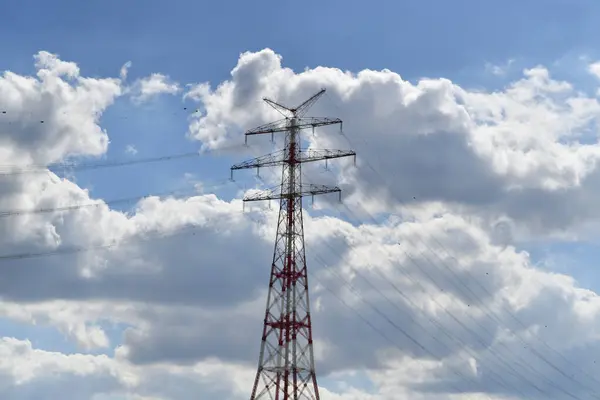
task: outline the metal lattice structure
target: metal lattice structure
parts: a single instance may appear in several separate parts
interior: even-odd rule
[[[302,202],[303,196],[330,193],[341,193],[340,188],[302,183],[301,167],[302,163],[357,155],[352,151],[314,150],[301,150],[300,131],[304,129],[343,123],[340,119],[303,117],[307,110],[325,93],[323,89],[295,108],[289,108],[265,98],[264,101],[281,113],[285,118],[245,132],[246,138],[251,135],[285,133],[285,146],[283,150],[232,166],[232,170],[258,168],[266,166],[283,166],[281,185],[277,190],[269,190],[244,197],[244,202],[252,201],[280,199],[280,208],[275,245],[269,284],[269,289],[257,372],[250,399],[289,400],[299,400],[303,399],[320,400],[314,364],[313,345],[306,260],[305,255]]]

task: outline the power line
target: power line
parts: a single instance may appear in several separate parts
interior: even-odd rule
[[[449,282],[455,280],[471,294],[471,296],[466,295],[464,291],[457,286],[455,286],[462,294],[466,298],[470,298],[474,303],[478,303],[487,311],[487,316],[493,319],[501,326],[503,322],[497,317],[496,313],[492,310],[471,290],[469,286],[465,284],[451,267],[434,251],[430,247],[424,240],[419,240],[422,245],[439,260],[440,264],[451,274],[453,279],[447,280]],[[557,390],[574,399],[579,399],[579,397],[567,391],[548,378],[511,349],[504,342],[499,342],[499,345],[512,355],[519,361],[515,363],[520,365]],[[473,319],[474,322],[491,336],[495,336],[488,329],[477,320]],[[440,290],[444,290],[436,282],[425,270],[421,270]],[[596,394],[580,382],[575,383],[584,388],[598,398]],[[437,268],[437,264],[433,262],[430,258],[422,254],[423,257],[433,266]],[[368,211],[363,208],[363,210],[370,218],[376,224],[375,219]],[[531,383],[537,390],[544,394],[544,390],[535,384]],[[502,363],[506,365],[518,375],[505,359]],[[405,242],[412,242],[411,238],[406,238]],[[348,207],[344,205],[351,214],[352,212]],[[516,336],[515,332],[512,334]],[[537,356],[539,354],[533,353]]]
[[[498,323],[502,325],[501,321],[495,313],[489,309],[485,303],[478,298],[471,289],[463,283],[450,266],[433,251],[431,249],[423,240],[419,240],[441,263],[464,288],[471,293],[472,297],[467,295],[463,292],[464,295],[481,304],[486,309],[489,317],[495,319]],[[535,356],[550,366],[562,375],[573,381],[595,397],[600,398],[592,389],[582,383],[577,381],[572,377],[566,374],[549,360],[530,346],[526,346],[528,350],[532,352]],[[519,355],[514,355],[520,360],[525,363],[527,369],[537,375],[549,385],[573,398],[578,398],[571,393],[566,391],[547,378],[528,363],[522,359]],[[516,332],[509,328],[509,329],[517,339],[526,345],[527,344]],[[376,219],[363,208],[363,211],[369,215],[372,221],[376,223]],[[470,275],[469,270],[465,272],[480,285],[483,287],[479,282]],[[369,165],[372,170],[381,177],[376,169]],[[499,344],[508,350],[508,347],[503,343]],[[405,241],[411,242],[410,238]],[[432,265],[436,265],[433,263],[429,260]],[[458,290],[462,292],[462,288]],[[450,253],[446,250],[448,254]]]
[[[24,166],[10,165],[0,165],[0,176],[8,176],[35,173],[45,173],[52,168],[62,168],[77,171],[91,170],[118,167],[135,165],[161,162],[189,158],[198,157],[202,154],[198,152],[187,152],[178,154],[129,160],[91,163],[85,163],[79,164],[66,162],[53,164],[47,166],[39,164],[32,164]]]
[[[201,195],[198,191],[187,188],[185,189],[181,189],[161,192],[140,196],[136,196],[124,198],[105,200],[99,200],[95,202],[69,205],[45,208],[23,209],[17,209],[0,211],[0,218],[12,217],[13,216],[27,215],[48,213],[74,211],[87,208],[91,208],[105,206],[113,206],[118,204],[139,202],[144,199],[152,197],[175,196],[185,196],[190,197],[194,195]],[[208,187],[205,183],[201,183],[202,188],[211,187],[217,187],[230,182],[227,178]]]
[[[516,378],[519,379],[523,379],[523,377],[516,371],[512,365],[493,349],[489,348],[488,350],[494,355],[495,355],[505,368],[509,370],[507,371]],[[541,388],[533,382],[525,378],[525,379],[531,386],[542,394],[548,396],[549,394],[545,390]],[[506,387],[506,384],[501,376],[497,376],[505,383],[496,382]],[[365,280],[368,284],[373,285],[367,278],[363,276],[363,280]],[[486,347],[482,340],[478,338],[480,344],[484,347]],[[348,267],[358,275],[360,273],[351,267]],[[380,291],[377,292],[389,300],[386,295]],[[351,210],[347,206],[343,205],[349,212],[353,214]],[[452,317],[464,327],[466,327],[452,315]],[[376,222],[374,218],[369,213],[369,215],[374,222]],[[331,251],[335,251],[326,243],[325,244],[329,247]],[[519,393],[520,390],[516,388],[512,388]],[[344,277],[339,276],[340,280],[344,280]],[[432,277],[429,278],[435,283]],[[478,325],[479,321],[474,320]],[[550,385],[553,385],[553,382],[549,382]],[[418,325],[419,325],[417,321],[413,321]],[[491,370],[492,374],[496,373],[492,370]],[[354,215],[355,220],[357,215]],[[437,341],[437,338],[432,338]],[[574,397],[570,394],[567,394],[572,397]],[[434,321],[434,324],[438,325],[440,323],[436,324]],[[560,387],[558,390],[562,390]],[[542,379],[544,378],[542,375]]]
[[[403,328],[392,320],[387,314],[382,311],[370,301],[361,296],[359,291],[340,274],[328,265],[315,254],[314,258],[320,261],[320,264],[326,267],[326,269],[334,273],[344,286],[348,287],[353,294],[362,302],[367,305],[381,317],[390,325],[399,332],[413,344],[429,356],[436,360],[441,359],[436,354],[425,346],[416,338],[409,333]],[[466,377],[461,370],[451,365],[450,370],[460,378],[474,382],[471,378]],[[461,391],[455,384],[449,384],[453,389],[459,392]],[[432,337],[443,346],[446,346],[436,337]]]
[[[519,374],[510,363],[499,354],[492,349],[489,349],[507,371],[510,374],[519,380],[523,380],[545,396],[550,395],[533,382]],[[380,289],[361,273],[354,268],[349,267],[354,273],[366,282],[380,295],[392,303],[392,302]],[[509,386],[501,375],[497,374],[493,369],[489,368],[492,375],[496,375],[501,382],[492,376],[492,380],[510,390],[510,388],[519,393],[523,396],[528,397],[514,386]],[[434,318],[422,312],[421,313],[435,325],[447,336],[455,340],[461,341],[455,338]],[[398,290],[402,297],[409,303],[415,306],[415,310],[419,310],[409,297],[404,295],[402,291]],[[443,309],[456,321],[462,326],[466,328],[451,312],[444,307]],[[417,321],[412,321],[423,329],[426,335],[430,335],[424,327]],[[393,284],[393,280],[386,276],[385,280],[396,288],[398,287]],[[331,252],[340,255],[330,245],[326,243]],[[476,336],[480,344],[484,347],[486,347],[480,337]],[[465,342],[461,343],[467,351],[470,352]],[[384,276],[376,267],[372,269]],[[338,274],[339,279],[346,280]],[[474,358],[478,358],[477,356],[471,353]],[[430,299],[435,300],[432,296]],[[436,340],[436,336],[432,337]],[[397,306],[394,302],[396,308]]]
[[[135,236],[127,238],[114,238],[95,245],[91,245],[79,246],[75,245],[71,246],[63,246],[57,249],[34,252],[15,253],[0,255],[0,262],[6,261],[27,259],[76,254],[94,251],[100,251],[123,246],[127,246],[148,241],[165,238],[169,238],[189,234],[195,235],[204,225],[193,225],[182,227],[169,232],[158,232],[155,230],[140,232]],[[220,218],[225,217],[225,221],[220,221],[226,223],[228,219],[233,219],[238,216],[244,214],[241,210],[225,216],[221,215]],[[258,224],[260,221],[253,220]]]
[[[574,379],[574,377],[567,374],[548,359],[542,354],[530,346],[526,347],[541,360],[566,378],[581,386],[598,398],[594,391],[586,385]],[[582,368],[578,365],[569,360],[563,355],[538,336],[535,332],[531,332],[534,337],[547,348],[562,358],[566,362],[597,383],[600,383],[600,381],[589,374]],[[504,304],[502,304],[503,310],[522,327],[526,329],[526,325]],[[377,170],[370,164],[368,160],[362,159],[366,164],[378,177],[386,185],[385,180]],[[493,296],[481,283],[470,274],[470,271],[466,270],[466,272],[473,281],[485,291],[488,295]],[[459,263],[441,243],[433,236],[432,237],[437,245],[444,250],[446,254]],[[433,251],[434,256],[440,260],[459,281],[464,285],[456,275],[450,266],[449,268],[438,255]],[[513,334],[522,344],[526,345],[528,343],[516,332],[509,328]],[[351,146],[355,146],[349,137],[342,132],[341,134]],[[390,195],[401,204],[404,204],[391,191]],[[339,108],[330,96],[328,97],[332,104],[339,110]],[[501,323],[495,313],[489,315],[496,319],[498,323]],[[465,286],[468,290],[472,292],[468,286]],[[362,140],[366,143],[365,139]]]
[[[382,272],[379,268],[374,267],[370,269],[376,272],[384,281],[388,282],[405,301],[413,307],[413,310],[418,310],[427,320],[438,328],[447,337],[456,342],[474,358],[476,359],[480,357],[469,349],[469,345],[458,336],[451,333],[435,318],[420,310],[416,304],[396,286],[391,278]],[[355,268],[349,267],[351,271],[358,276],[396,308],[400,308],[388,297],[369,279]],[[512,389],[520,393],[520,389],[508,385],[501,375],[497,374],[492,368],[488,367],[492,375],[491,377],[493,381],[509,390]],[[438,302],[432,295],[428,298],[437,304],[441,309],[467,331],[473,334],[475,333],[467,327],[445,307]],[[511,365],[502,359],[498,359],[511,375],[521,380],[521,378]],[[419,322],[413,320],[414,323],[422,328],[426,335],[431,335]],[[413,280],[408,273],[402,271],[405,276],[410,278],[413,284],[418,284],[418,281]],[[480,337],[475,334],[475,336],[481,345],[486,347]],[[330,251],[337,253],[329,244],[326,244]],[[499,355],[491,349],[493,355],[499,358]],[[527,382],[531,384],[535,387],[530,381]]]
[[[334,290],[329,287],[313,273],[310,273],[311,279],[315,280],[324,288],[331,294],[343,305],[359,317],[359,319],[372,329],[375,332],[383,338],[389,343],[400,351],[400,352],[404,352],[404,349],[391,339],[381,330],[376,327],[369,319],[365,317],[355,308],[350,305],[339,296],[335,292]],[[449,384],[453,389],[460,392],[460,389],[453,384]],[[357,298],[363,302],[365,301],[361,296],[357,295]],[[481,393],[486,397],[491,400],[491,397],[484,393]],[[415,360],[419,363],[421,361]],[[384,319],[389,320],[387,317]]]

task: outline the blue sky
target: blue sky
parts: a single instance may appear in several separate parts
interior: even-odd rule
[[[52,49],[66,59],[76,59],[89,74],[111,74],[122,60],[131,60],[137,68],[131,73],[143,75],[156,70],[163,71],[185,82],[200,80],[220,80],[226,77],[239,52],[272,47],[285,57],[287,64],[295,68],[320,65],[335,65],[345,69],[389,68],[409,77],[451,75],[455,79],[462,71],[479,68],[485,62],[500,63],[513,58],[545,63],[571,53],[589,53],[595,51],[595,38],[600,31],[597,22],[600,5],[592,0],[528,0],[507,2],[458,0],[451,3],[437,0],[407,1],[373,1],[368,4],[358,1],[344,1],[288,3],[265,1],[258,3],[176,1],[167,6],[161,0],[133,1],[109,7],[105,2],[43,1],[8,1],[3,8],[3,23],[0,31],[7,40],[2,40],[3,65],[21,70],[31,70],[30,55],[40,49]]]
[[[268,0],[258,2],[240,1],[216,2],[139,0],[122,2],[59,0],[52,1],[6,0],[0,9],[0,68],[27,75],[34,72],[32,56],[41,49],[56,53],[64,60],[77,62],[85,76],[118,76],[120,67],[127,61],[133,62],[128,79],[132,81],[158,71],[181,83],[210,82],[214,85],[227,79],[241,52],[271,48],[283,56],[284,64],[296,70],[322,65],[354,71],[387,68],[412,81],[422,77],[446,77],[466,87],[499,88],[521,73],[522,68],[539,64],[551,66],[556,75],[584,84],[587,78],[580,57],[596,60],[600,57],[600,3],[596,0],[521,0],[517,1],[435,0],[358,1],[350,0],[287,2]],[[112,138],[107,159],[135,158],[125,152],[130,144],[138,150],[137,157],[149,157],[195,151],[200,145],[185,138],[188,125],[187,117],[195,105],[181,101],[181,96],[162,96],[140,106],[123,97],[102,116],[102,124]],[[91,189],[94,196],[111,199],[156,193],[178,188],[185,184],[184,174],[192,173],[197,180],[216,182],[229,178],[229,165],[242,161],[238,158],[205,156],[201,158],[102,170],[85,171],[77,174],[78,183]],[[585,287],[600,289],[600,275],[593,271],[599,250],[592,244],[530,245],[532,257],[541,263],[550,253],[556,263],[544,262],[543,267],[570,273]],[[11,323],[2,323],[3,335],[27,336],[46,349],[75,350],[56,333]],[[503,65],[514,59],[507,75],[498,78],[485,65]],[[236,175],[243,183],[253,184],[251,172],[241,172]],[[223,195],[230,196],[237,188],[233,186]],[[565,260],[559,269],[556,260]],[[121,332],[111,332],[116,338]]]

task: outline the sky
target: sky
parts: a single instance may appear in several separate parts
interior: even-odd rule
[[[236,171],[231,182],[229,166],[280,149],[283,138],[252,137],[244,146],[244,131],[279,118],[261,99],[265,96],[292,107],[323,88],[328,89],[307,115],[342,118],[344,128],[326,127],[302,134],[305,148],[355,150],[358,158],[303,166],[305,182],[340,186],[343,202],[328,194],[303,203],[316,369],[322,400],[419,400],[596,399],[600,388],[600,281],[596,260],[599,256],[600,144],[598,140],[600,113],[600,3],[591,0],[445,1],[211,2],[137,0],[112,5],[102,2],[7,0],[0,14],[0,367],[0,394],[3,399],[133,400],[248,399],[256,371],[279,204],[242,204],[246,192],[278,185],[280,170]]]

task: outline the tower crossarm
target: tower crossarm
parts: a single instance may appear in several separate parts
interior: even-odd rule
[[[245,132],[246,137],[251,135],[268,134],[283,132],[287,132],[289,129],[289,118],[284,118],[279,120],[262,125],[253,129],[251,129]]]
[[[290,129],[290,123],[291,119],[285,118],[269,123],[265,124],[245,132],[246,138],[251,135],[270,134],[284,132],[288,132]],[[338,118],[316,117],[305,117],[296,119],[295,129],[300,130],[308,128],[316,128],[318,127],[336,124],[343,124],[342,120]]]
[[[308,149],[300,152],[300,156],[298,158],[298,162],[302,163],[318,161],[331,159],[338,158],[348,157],[353,156],[356,161],[356,152],[352,151],[337,150],[321,149]]]
[[[313,128],[330,125],[339,124],[341,125],[343,123],[341,119],[337,118],[319,117],[304,117],[300,118],[296,118],[296,129],[304,129],[312,127]]]
[[[231,166],[231,171],[235,170],[265,167],[282,165],[285,161],[284,150],[279,151],[275,152],[255,158],[248,160],[238,164]]]
[[[341,189],[336,186],[330,186],[310,184],[301,184],[300,190],[290,193],[282,193],[279,187],[274,188],[247,195],[243,199],[244,202],[250,202],[268,200],[289,199],[293,199],[301,197],[332,193],[341,193]]]
[[[236,170],[256,168],[278,166],[288,163],[290,161],[286,158],[285,149],[248,160],[232,166],[231,169],[231,179],[233,179],[233,171]],[[308,149],[306,150],[300,150],[298,157],[293,161],[296,163],[302,163],[319,161],[352,156],[354,157],[354,161],[356,162],[356,153],[353,151],[335,150],[323,149]]]

